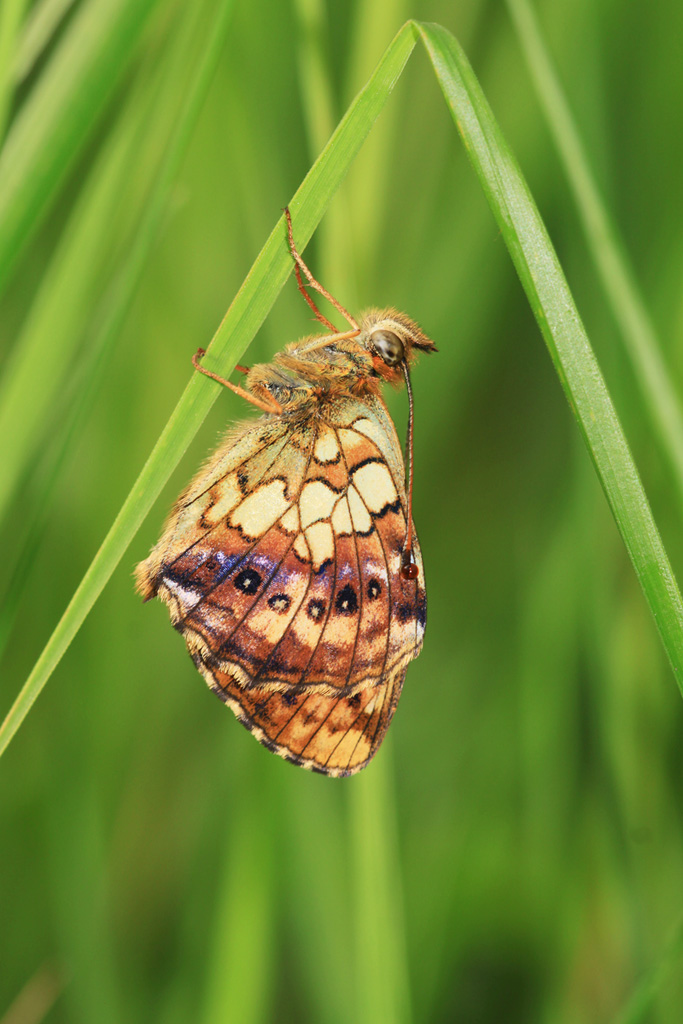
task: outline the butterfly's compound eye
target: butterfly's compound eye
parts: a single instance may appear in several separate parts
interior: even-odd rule
[[[375,350],[381,357],[388,366],[394,366],[400,363],[404,358],[404,347],[402,341],[395,333],[384,329],[380,329],[373,332],[370,337],[371,344]]]

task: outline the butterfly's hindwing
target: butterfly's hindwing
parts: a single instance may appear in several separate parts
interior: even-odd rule
[[[386,732],[400,695],[405,672],[389,678],[384,684],[361,690],[349,696],[331,696],[315,691],[271,691],[260,689],[242,690],[230,674],[220,673],[197,660],[197,665],[211,688],[235,713],[240,722],[271,750],[293,763],[328,775],[341,776],[353,774],[365,766],[377,750]]]

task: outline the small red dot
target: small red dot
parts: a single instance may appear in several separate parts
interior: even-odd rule
[[[418,566],[413,560],[413,554],[408,555],[403,555],[403,563],[400,568],[400,573],[402,576],[403,580],[418,580]]]

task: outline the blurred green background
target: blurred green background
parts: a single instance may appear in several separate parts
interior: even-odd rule
[[[439,1022],[680,1022],[683,1002],[683,861],[680,696],[628,559],[516,275],[421,48],[416,49],[391,99],[305,255],[316,274],[348,308],[393,304],[417,320],[441,349],[413,374],[416,405],[415,515],[428,578],[429,616],[424,652],[410,670],[392,731],[375,761],[359,776],[338,782],[296,770],[261,748],[206,689],[160,604],[141,605],[130,574],[158,536],[166,510],[228,422],[245,415],[239,399],[225,392],[0,764],[0,1021],[5,1022]],[[683,566],[680,497],[645,413],[640,390],[593,263],[507,8],[501,3],[375,0],[366,3],[85,0],[79,4],[6,0],[0,20],[0,121],[8,123],[5,153],[45,149],[32,171],[35,187],[0,241],[0,369],[9,380],[24,357],[27,369],[1,442],[6,472],[0,552],[0,700],[7,711],[87,567],[189,378],[191,354],[208,341],[281,212],[329,134],[406,17],[441,22],[462,42],[545,218],[623,422],[674,568]],[[544,0],[535,7],[599,183],[652,316],[675,389],[683,373],[681,121],[683,7],[660,4]],[[263,360],[311,327],[292,277],[248,352],[249,363]],[[92,75],[67,103],[59,87],[90,54]],[[209,59],[194,122],[183,106],[204,59]],[[70,111],[60,135],[50,135],[52,104]],[[390,401],[401,434],[407,417],[404,394]]]

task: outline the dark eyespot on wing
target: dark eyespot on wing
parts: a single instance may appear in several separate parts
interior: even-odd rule
[[[256,594],[262,581],[261,575],[254,569],[249,568],[243,570],[236,575],[234,582],[234,586],[239,590],[247,594]]]
[[[355,590],[351,584],[345,584],[339,591],[336,597],[335,604],[336,611],[340,614],[347,615],[354,615],[358,609],[358,601]]]

